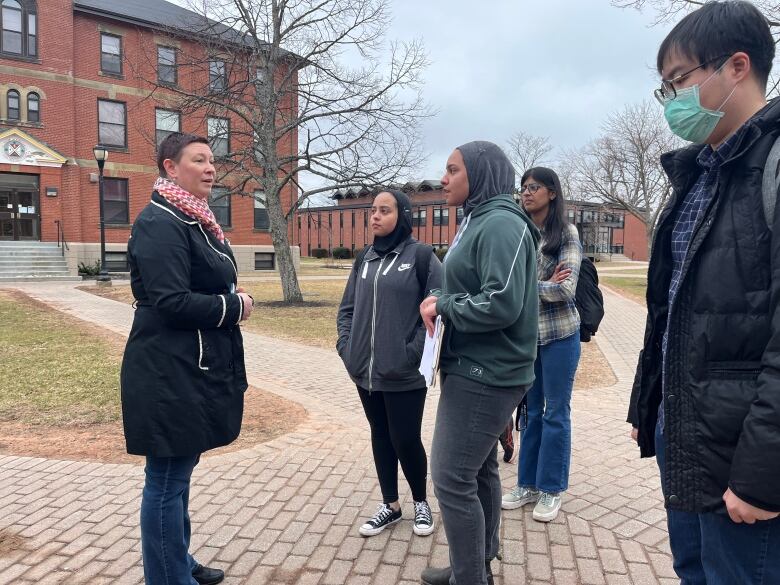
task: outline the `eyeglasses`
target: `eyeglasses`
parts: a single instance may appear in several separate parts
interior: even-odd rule
[[[688,71],[668,80],[661,80],[661,87],[654,91],[654,96],[661,105],[664,105],[666,101],[673,100],[677,97],[677,92],[675,86],[676,83],[678,83],[686,77],[697,70],[705,67],[710,64],[726,57],[731,57],[727,53],[726,55],[722,55],[702,63]]]
[[[524,186],[520,189],[519,193],[522,194],[527,191],[531,194],[535,194],[539,189],[543,187],[544,186],[539,184],[533,183],[531,183]]]

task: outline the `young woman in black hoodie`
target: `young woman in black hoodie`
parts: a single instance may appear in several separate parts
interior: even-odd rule
[[[358,529],[363,536],[374,536],[402,518],[398,492],[398,465],[399,461],[411,488],[415,508],[414,533],[425,536],[433,533],[434,523],[426,494],[427,456],[421,440],[421,428],[426,392],[425,378],[418,371],[424,343],[425,330],[417,308],[429,291],[441,287],[441,264],[430,247],[418,242],[412,237],[411,202],[404,193],[384,190],[375,197],[371,211],[371,226],[374,237],[373,244],[357,257],[339,308],[337,350],[358,390],[371,430],[372,448],[383,500],[376,513]]]

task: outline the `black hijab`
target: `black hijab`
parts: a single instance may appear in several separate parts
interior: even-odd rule
[[[392,190],[384,190],[379,193],[389,193],[395,198],[398,210],[398,217],[395,228],[387,236],[375,237],[372,245],[374,249],[379,256],[384,256],[393,250],[400,244],[411,237],[412,231],[412,208],[410,199],[403,192]]]
[[[463,205],[464,216],[469,215],[478,205],[499,194],[511,194],[515,186],[515,172],[512,164],[500,147],[493,143],[486,141],[473,141],[457,147],[463,157],[469,184],[469,195]]]

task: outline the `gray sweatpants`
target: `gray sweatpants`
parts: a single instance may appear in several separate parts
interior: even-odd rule
[[[509,388],[488,386],[461,376],[449,375],[443,378],[431,453],[431,474],[450,550],[450,560],[453,571],[451,585],[487,585],[485,561],[495,558],[499,547],[499,529],[502,497],[496,450],[497,441],[512,413],[528,389],[528,385]]]

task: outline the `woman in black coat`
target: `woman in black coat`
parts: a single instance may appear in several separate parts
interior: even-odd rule
[[[128,453],[146,456],[145,481],[141,506],[141,538],[146,585],[168,584],[175,585],[216,584],[224,579],[223,571],[198,565],[188,552],[190,537],[188,502],[191,475],[202,452],[231,443],[239,435],[243,410],[243,395],[247,387],[240,322],[251,316],[252,298],[237,287],[237,269],[233,253],[207,203],[215,177],[213,155],[206,139],[194,135],[176,133],[166,138],[159,147],[158,162],[161,177],[156,181],[150,204],[140,213],[134,223],[128,247],[132,292],[137,302],[135,317],[122,362],[121,383],[123,422]]]

